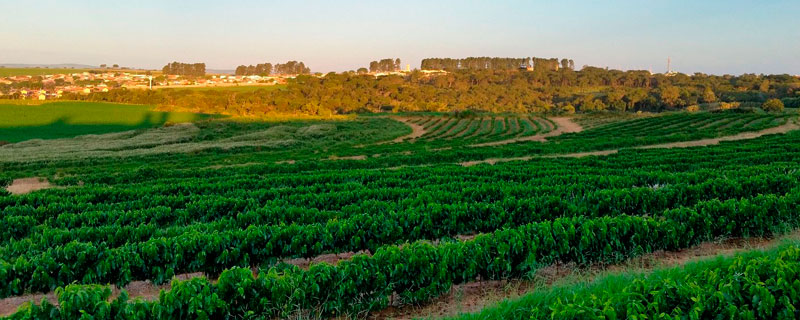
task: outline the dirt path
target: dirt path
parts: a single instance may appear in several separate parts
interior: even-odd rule
[[[613,154],[618,152],[618,150],[605,150],[588,152],[584,152],[564,154],[557,154],[537,156],[524,156],[520,157],[498,158],[491,158],[487,159],[470,161],[462,162],[459,164],[466,167],[484,163],[492,165],[502,162],[519,161],[527,161],[536,158],[577,158],[591,156],[603,156]]]
[[[16,195],[26,194],[35,191],[45,189],[53,188],[53,187],[46,178],[32,177],[34,178],[25,178],[17,179],[13,180],[11,184],[5,188],[10,193]]]
[[[681,266],[688,262],[710,258],[720,255],[731,255],[749,250],[766,249],[779,245],[786,239],[800,239],[800,230],[782,237],[771,239],[758,238],[730,239],[723,241],[703,243],[690,248],[674,252],[659,251],[634,258],[620,264],[608,265],[597,264],[586,267],[578,267],[572,264],[556,264],[537,270],[532,280],[491,281],[473,282],[453,286],[448,293],[427,304],[420,306],[395,306],[370,314],[369,319],[399,319],[438,318],[479,311],[506,299],[512,299],[537,290],[546,289],[555,285],[590,282],[598,277],[609,273],[622,272],[649,272],[655,269]]]
[[[791,131],[800,129],[800,125],[793,122],[788,122],[783,125],[753,132],[745,132],[734,135],[721,137],[689,141],[649,145],[634,147],[630,149],[647,149],[670,148],[682,148],[704,146],[716,145],[724,141],[733,141],[754,139],[763,136],[773,134],[782,134]],[[577,158],[589,156],[604,156],[617,153],[621,149],[605,150],[586,152],[532,156],[501,158],[493,158],[461,162],[460,165],[465,166],[471,166],[479,164],[488,164],[493,165],[497,163],[515,161],[527,161],[536,158]]]
[[[563,117],[557,117],[555,118],[549,118],[558,125],[556,129],[546,133],[522,137],[476,144],[470,145],[470,147],[476,147],[495,146],[526,141],[534,141],[545,142],[547,138],[567,133],[575,133],[583,131],[583,128],[578,124],[574,122],[571,118]]]
[[[366,160],[367,158],[367,156],[366,155],[346,156],[338,157],[340,156],[331,155],[327,160],[335,161],[340,160]]]
[[[389,118],[403,123],[408,126],[412,128],[412,133],[408,134],[409,135],[402,136],[390,141],[384,141],[377,144],[393,143],[397,143],[402,142],[406,140],[414,140],[420,137],[426,133],[426,131],[422,125],[416,124],[411,122],[408,118],[400,117],[391,117]]]
[[[652,145],[637,147],[635,148],[639,149],[670,148],[680,148],[701,146],[716,145],[723,141],[733,141],[753,139],[766,135],[775,134],[782,134],[794,130],[800,129],[800,125],[793,122],[788,122],[782,125],[758,131],[750,132],[745,132],[734,135],[715,138],[705,139],[690,141],[670,143]]]

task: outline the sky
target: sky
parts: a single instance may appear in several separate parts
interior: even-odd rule
[[[347,0],[325,1],[207,1],[147,0],[127,1],[51,0],[27,1],[0,0],[0,63],[46,63],[119,64],[123,66],[159,69],[168,62],[205,62],[209,69],[234,69],[237,65],[301,60],[315,72],[355,70],[381,58],[401,58],[403,66],[419,67],[420,60],[427,57],[464,57],[473,56],[571,58],[578,67],[586,65],[626,70],[633,69],[665,72],[667,56],[671,58],[673,70],[690,74],[700,72],[713,74],[772,73],[800,74],[800,0],[724,1],[711,0],[551,1],[416,1],[355,1]]]

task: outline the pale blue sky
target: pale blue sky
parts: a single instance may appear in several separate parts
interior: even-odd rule
[[[800,0],[728,1],[481,1],[205,1],[162,1],[149,0],[127,1],[26,1],[0,0],[0,63],[118,63],[126,66],[159,68],[169,61],[206,62],[209,68],[230,69],[237,65],[300,60],[319,72],[356,69],[375,59],[397,57],[416,68],[423,57],[509,56],[565,57],[574,59],[577,66],[590,65],[622,69],[651,69],[655,72],[664,72],[667,55],[672,58],[674,70],[689,73],[695,72],[740,74],[745,72],[800,74]]]

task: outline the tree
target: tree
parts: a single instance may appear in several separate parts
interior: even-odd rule
[[[369,72],[366,68],[362,67],[360,68],[358,68],[356,72],[358,74],[365,74]]]
[[[759,90],[762,92],[769,92],[770,87],[770,83],[768,79],[764,79],[759,86]]]
[[[117,64],[113,64],[113,66],[112,67],[116,69],[117,68],[119,68],[119,65]]]
[[[633,109],[641,101],[645,100],[649,96],[647,91],[645,89],[637,88],[632,90],[625,94],[624,99],[627,104],[627,109]]]
[[[192,64],[186,63],[173,62],[166,65],[162,68],[162,73],[170,75],[198,76],[205,76],[205,68],[206,68],[204,63],[196,63]]]
[[[712,103],[716,101],[716,96],[714,92],[710,87],[706,87],[703,93],[702,98],[703,102],[708,103]]]
[[[672,86],[668,86],[661,88],[660,95],[661,101],[666,105],[670,107],[675,107],[678,103],[680,99],[680,91],[678,87]]]
[[[778,99],[770,99],[763,103],[762,105],[762,109],[769,112],[782,112],[784,109],[784,105],[782,101]]]
[[[100,68],[104,69],[107,68],[107,64],[102,64],[101,63]]]
[[[623,103],[624,93],[622,90],[616,89],[607,93],[606,98],[607,105],[614,111],[625,111],[626,107],[626,103],[624,101]]]

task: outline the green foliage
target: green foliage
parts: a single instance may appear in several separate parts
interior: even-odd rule
[[[534,59],[532,63],[540,65],[531,72],[517,70],[524,59],[467,58],[463,59],[430,60],[430,68],[445,68],[453,71],[432,75],[416,71],[401,75],[376,76],[356,73],[328,74],[324,77],[305,75],[290,79],[283,90],[257,90],[245,93],[227,90],[159,90],[152,92],[141,90],[112,90],[106,93],[95,93],[88,95],[64,95],[70,99],[157,105],[170,110],[192,110],[197,112],[257,116],[273,113],[292,114],[317,110],[306,106],[321,106],[335,114],[378,112],[390,107],[397,112],[447,112],[469,110],[486,112],[541,113],[550,112],[558,106],[572,105],[580,112],[605,111],[649,111],[682,110],[689,106],[719,100],[725,102],[764,102],[768,98],[781,98],[792,97],[792,90],[800,81],[795,77],[767,76],[760,78],[747,75],[732,77],[697,75],[693,76],[681,75],[670,77],[645,71],[623,71],[588,67],[574,71],[567,59],[565,68],[555,59]],[[395,67],[396,62],[385,58],[384,67],[378,68],[379,61],[375,61],[375,70]],[[781,90],[759,91],[764,79],[768,79],[770,86]],[[301,63],[296,63],[288,69],[300,67]],[[247,67],[242,66],[239,71],[247,73]]]
[[[780,112],[784,110],[784,105],[782,101],[778,99],[769,99],[762,105],[762,109],[769,112]]]
[[[785,107],[788,108],[800,108],[800,97],[798,98],[782,98],[781,100]]]

